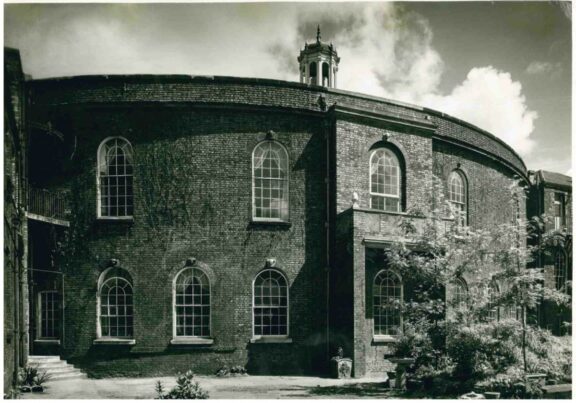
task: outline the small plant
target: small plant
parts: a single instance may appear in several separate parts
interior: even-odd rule
[[[36,366],[29,365],[21,369],[19,375],[19,381],[22,386],[27,386],[31,387],[36,386],[41,386],[50,379],[50,375],[44,370],[41,370]]]
[[[208,392],[202,389],[197,381],[194,381],[194,374],[192,371],[188,371],[184,374],[177,377],[177,385],[168,392],[166,393],[162,384],[161,381],[157,381],[155,389],[157,395],[156,399],[207,399],[209,396]]]

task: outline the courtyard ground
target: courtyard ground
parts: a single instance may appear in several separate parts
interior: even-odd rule
[[[211,399],[304,399],[308,398],[319,399],[326,398],[330,399],[337,398],[347,399],[354,398],[377,398],[400,397],[391,393],[384,385],[381,379],[349,379],[343,380],[314,377],[270,376],[244,376],[219,378],[214,376],[196,376],[197,380],[203,388],[209,392]],[[171,388],[175,383],[175,377],[156,377],[152,378],[124,378],[90,379],[51,381],[47,382],[45,393],[28,393],[21,395],[22,399],[153,399],[155,395],[155,385],[158,380],[162,381],[166,389]]]

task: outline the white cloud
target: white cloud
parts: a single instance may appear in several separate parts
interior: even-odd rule
[[[529,155],[535,144],[530,136],[534,129],[534,122],[538,116],[536,112],[529,110],[519,82],[513,81],[510,74],[490,67],[473,68],[468,74],[464,82],[459,85],[448,95],[437,95],[431,94],[423,97],[423,103],[432,108],[443,111],[476,125],[498,136],[522,155]]]
[[[526,67],[526,73],[530,75],[534,75],[545,74],[551,76],[556,77],[560,75],[562,71],[562,67],[560,63],[553,64],[549,62],[533,61]]]

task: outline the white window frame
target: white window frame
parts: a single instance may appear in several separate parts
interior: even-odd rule
[[[101,209],[102,205],[101,200],[101,167],[102,153],[106,144],[110,141],[115,140],[123,141],[127,144],[132,162],[132,209],[134,212],[134,203],[135,199],[134,194],[134,154],[132,144],[125,138],[121,136],[110,136],[103,140],[100,144],[97,151],[96,170],[96,179],[97,201],[96,205],[97,213],[97,219],[110,220],[133,220],[133,215],[116,216],[102,215]]]
[[[500,294],[500,288],[498,284],[494,279],[488,285],[487,293],[488,291],[488,297],[490,300],[494,297],[498,297]],[[494,321],[499,322],[500,320],[500,305],[496,305],[489,310],[488,318],[490,322]]]
[[[448,180],[448,197],[449,201],[454,207],[454,209],[463,214],[460,214],[460,219],[458,222],[459,226],[468,226],[468,188],[467,179],[463,172],[459,170],[455,170],[450,173]],[[462,194],[464,201],[455,200],[453,196],[452,187],[452,182],[454,178],[458,178],[462,184]]]
[[[97,326],[96,330],[97,334],[97,341],[99,341],[103,344],[109,341],[115,344],[134,344],[134,332],[135,328],[134,324],[135,318],[134,289],[132,282],[128,279],[122,276],[113,276],[106,278],[106,274],[110,268],[101,274],[98,286],[97,295]],[[102,336],[101,313],[101,306],[102,288],[107,282],[116,279],[120,279],[126,282],[130,287],[132,294],[132,336]],[[124,341],[127,343],[122,343]]]
[[[400,301],[403,302],[404,300],[404,285],[401,276],[396,271],[388,269],[383,269],[378,271],[372,280],[372,293],[371,297],[372,311],[372,325],[373,341],[392,341],[397,339],[402,331],[403,327],[403,316],[401,311],[398,312],[399,318],[399,334],[380,333],[376,333],[375,299],[376,281],[381,274],[391,275],[395,277],[398,282],[400,290]]]
[[[43,295],[48,294],[56,294],[56,298],[55,300],[59,306],[61,306],[60,299],[60,295],[59,291],[55,290],[44,290],[37,293],[37,308],[36,321],[37,325],[36,334],[36,339],[44,341],[56,341],[60,340],[61,334],[61,320],[60,316],[61,314],[60,310],[53,311],[54,318],[58,318],[58,326],[57,333],[60,335],[57,337],[48,337],[42,335],[42,320],[44,311],[43,310]],[[53,330],[57,330],[55,326]]]
[[[212,282],[206,271],[196,266],[186,266],[174,276],[172,283],[172,337],[171,344],[213,344],[212,331],[212,299]],[[208,303],[209,311],[209,334],[200,336],[177,335],[177,319],[176,298],[178,278],[189,270],[197,270],[205,276],[208,283],[209,297],[209,305]]]
[[[290,339],[290,285],[286,276],[279,270],[273,268],[269,268],[258,272],[252,281],[252,342],[268,342],[289,343],[293,340]],[[255,331],[256,326],[255,319],[256,315],[255,314],[256,307],[255,300],[256,295],[255,290],[256,281],[261,275],[268,271],[272,271],[278,273],[283,279],[285,283],[286,291],[286,334],[282,335],[257,335]],[[258,308],[263,308],[261,304]]]
[[[398,211],[393,211],[377,209],[380,211],[391,212],[402,212],[402,178],[404,173],[398,157],[395,152],[388,148],[378,148],[373,150],[370,156],[369,161],[369,184],[370,204],[370,208],[374,208],[372,205],[372,196],[376,196],[380,197],[398,199]],[[395,162],[397,166],[398,172],[396,183],[397,194],[390,194],[374,192],[372,190],[372,173],[373,159],[377,153],[382,151],[389,154]]]
[[[280,142],[273,140],[264,140],[257,144],[252,151],[251,173],[252,175],[252,221],[257,222],[288,222],[290,215],[290,160],[288,152],[285,146]],[[280,209],[280,218],[266,217],[258,217],[256,214],[256,180],[255,171],[256,167],[255,162],[255,153],[258,149],[260,147],[268,143],[273,143],[279,146],[282,150],[286,159],[286,178],[284,179],[285,183],[285,198],[286,210],[284,213],[284,217],[282,217],[283,213],[282,209]],[[279,199],[282,201],[285,199]]]
[[[563,192],[554,192],[554,198],[553,202],[554,208],[554,230],[559,231],[563,229],[565,225],[566,221],[566,194]],[[556,215],[556,206],[559,206],[560,215]],[[561,200],[556,200],[558,196]]]

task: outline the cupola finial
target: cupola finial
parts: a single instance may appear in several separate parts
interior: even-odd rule
[[[317,43],[320,43],[321,39],[320,25],[318,25],[317,28]]]

